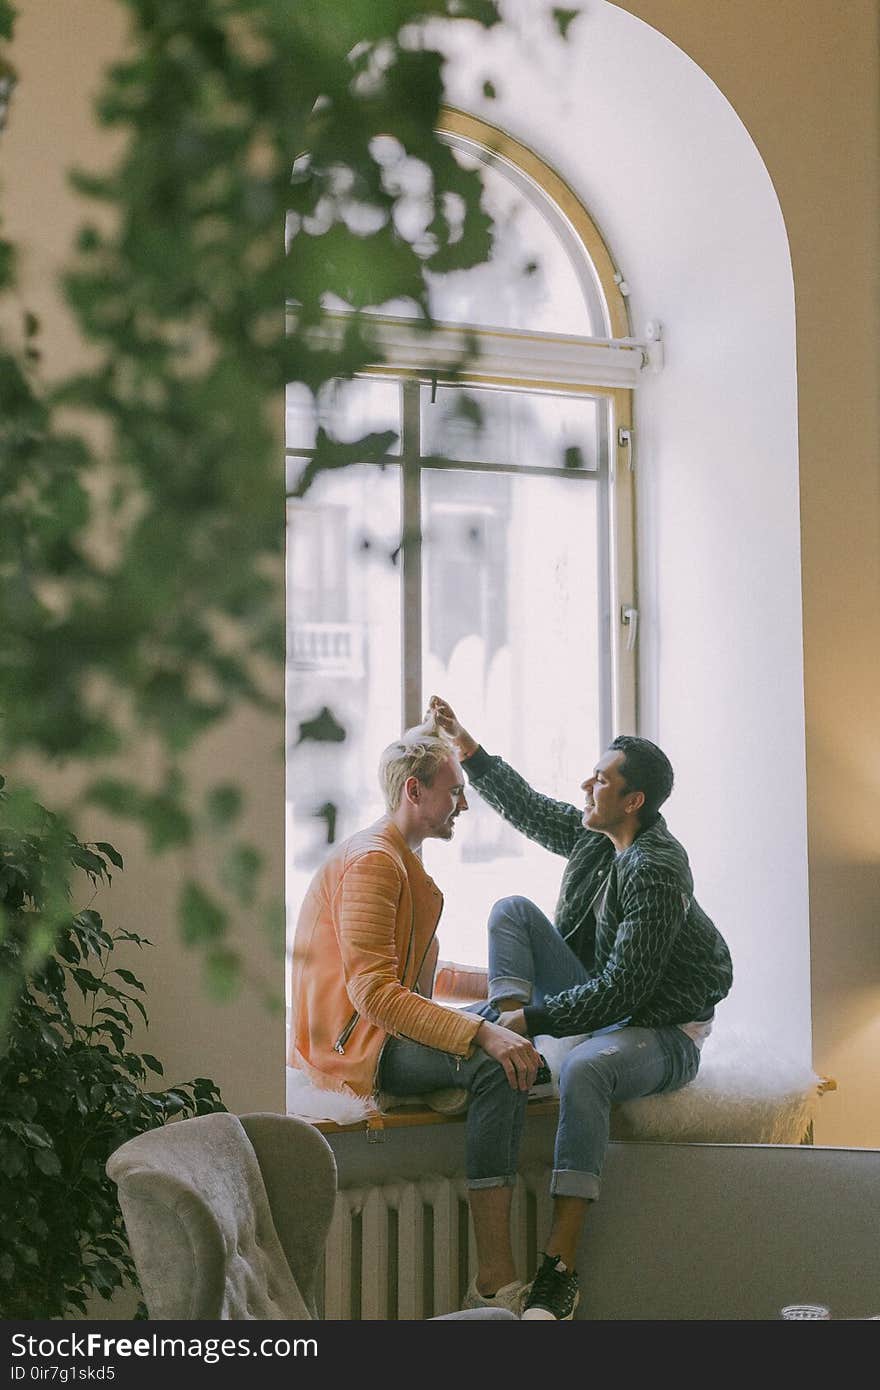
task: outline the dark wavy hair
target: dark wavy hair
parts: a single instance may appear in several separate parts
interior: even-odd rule
[[[660,807],[668,798],[673,788],[674,776],[670,761],[659,747],[647,739],[629,735],[618,735],[610,745],[610,749],[624,753],[624,761],[620,769],[628,791],[641,791],[645,799],[639,814],[639,824],[644,829],[656,819]]]

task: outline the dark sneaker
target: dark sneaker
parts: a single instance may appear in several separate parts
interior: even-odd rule
[[[552,1079],[551,1069],[542,1055],[541,1064],[536,1074],[535,1080],[529,1092],[529,1098],[551,1098],[555,1095]]]
[[[569,1270],[559,1257],[544,1254],[542,1263],[530,1289],[521,1316],[522,1320],[572,1320],[579,1301],[579,1288],[577,1274]]]

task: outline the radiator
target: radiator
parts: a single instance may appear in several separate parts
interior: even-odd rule
[[[427,1176],[417,1181],[398,1182],[339,1191],[324,1257],[320,1313],[325,1319],[353,1320],[423,1319],[459,1309],[477,1263],[464,1179]],[[542,1166],[519,1174],[512,1198],[511,1228],[514,1256],[518,1272],[523,1279],[532,1275],[549,1230],[550,1204],[548,1198],[550,1170]]]

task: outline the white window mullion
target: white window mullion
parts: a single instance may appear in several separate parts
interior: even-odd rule
[[[610,445],[609,506],[609,542],[612,735],[638,732],[638,594],[636,560],[635,477],[632,443],[632,396],[624,390],[614,392],[614,406]]]
[[[421,416],[419,383],[415,381],[403,381],[402,388],[403,466],[401,471],[402,507],[401,565],[402,569],[402,710],[404,727],[411,727],[421,722],[423,716],[422,699],[422,586]]]

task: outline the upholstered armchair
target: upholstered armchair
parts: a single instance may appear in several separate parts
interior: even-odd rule
[[[334,1154],[321,1132],[295,1117],[270,1114],[234,1115],[218,1113],[172,1123],[127,1141],[110,1156],[106,1169],[115,1184],[150,1319],[217,1320],[300,1320],[316,1318],[316,1280],[335,1201],[337,1180]],[[514,1317],[503,1309],[447,1314],[447,1318]]]

